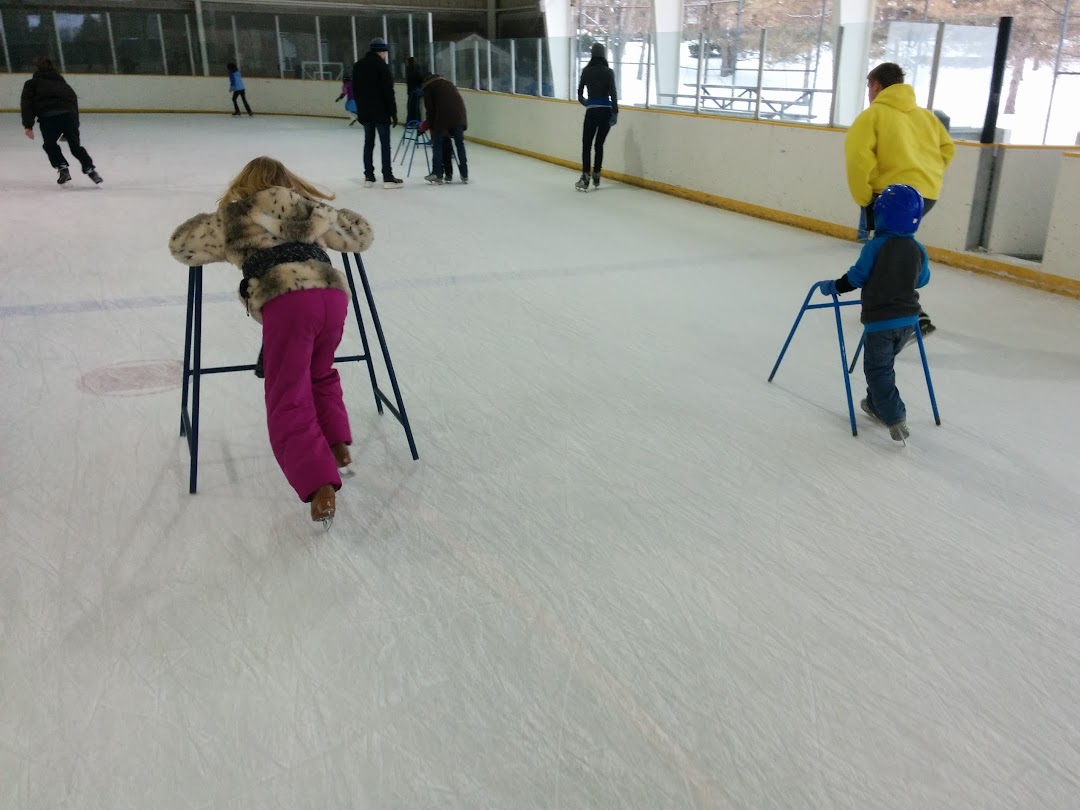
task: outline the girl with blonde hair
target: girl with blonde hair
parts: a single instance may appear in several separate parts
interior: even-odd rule
[[[331,263],[326,251],[355,252],[365,251],[373,242],[372,226],[360,215],[348,209],[336,209],[322,202],[335,197],[289,171],[282,163],[266,156],[251,160],[230,183],[215,212],[196,215],[178,227],[169,240],[172,257],[189,266],[226,261],[243,270],[239,293],[249,315],[262,325],[268,431],[273,452],[285,476],[302,501],[310,503],[311,518],[329,528],[336,510],[336,492],[341,486],[340,469],[350,465],[351,433],[338,373],[333,367],[335,351],[342,337],[348,302],[346,279]]]

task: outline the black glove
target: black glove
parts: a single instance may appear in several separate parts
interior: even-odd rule
[[[391,126],[396,128],[399,124],[398,118],[395,115],[391,117]]]
[[[612,113],[609,123],[609,127],[615,127],[617,123],[618,119],[618,113]]]

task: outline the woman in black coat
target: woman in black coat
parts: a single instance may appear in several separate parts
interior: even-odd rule
[[[420,102],[422,95],[422,86],[423,74],[413,56],[409,56],[406,63],[407,109],[406,122],[421,120],[420,107]]]

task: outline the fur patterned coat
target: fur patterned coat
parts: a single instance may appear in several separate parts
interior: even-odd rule
[[[273,187],[257,193],[243,200],[225,205],[214,213],[196,215],[178,227],[171,236],[169,246],[174,258],[188,267],[224,261],[240,267],[254,252],[286,243],[303,242],[338,252],[362,252],[373,242],[372,226],[360,215],[347,209],[337,209],[282,187]],[[248,299],[243,299],[250,315],[260,324],[262,306],[277,296],[294,290],[326,288],[349,290],[343,273],[329,264],[316,260],[278,264],[259,279],[249,279]]]

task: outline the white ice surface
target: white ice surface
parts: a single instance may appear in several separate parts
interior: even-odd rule
[[[773,385],[765,379],[810,282],[839,275],[858,253],[854,245],[607,182],[596,195],[574,193],[575,172],[470,145],[472,185],[427,188],[416,170],[402,192],[362,189],[360,133],[339,122],[268,117],[84,116],[83,134],[106,183],[58,189],[42,154],[6,115],[0,153],[0,808],[134,810],[661,808],[1024,808],[1080,807],[1080,307],[1076,302],[937,266],[923,300],[940,328],[928,343],[944,425],[935,428],[914,350],[897,362],[913,435],[904,449],[864,419],[850,436],[831,314],[808,314]],[[346,480],[332,532],[318,531],[278,470],[267,442],[260,383],[248,373],[204,379],[200,493],[187,494],[187,450],[177,431],[186,272],[165,250],[171,227],[213,202],[248,157],[269,152],[371,218],[377,238],[366,258],[422,459],[412,462],[398,424],[376,414],[363,369],[343,369],[355,434],[355,477]],[[233,297],[239,271],[219,264],[206,268],[205,363],[252,361],[259,331]],[[858,312],[849,307],[844,319],[854,343]]]

